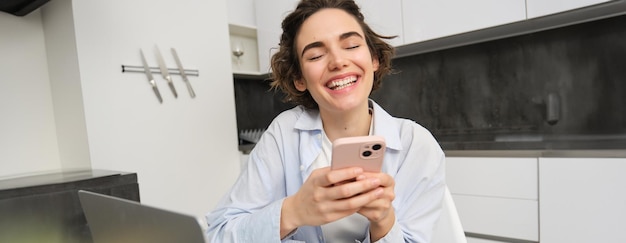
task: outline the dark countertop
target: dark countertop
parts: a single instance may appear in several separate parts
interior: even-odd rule
[[[576,149],[578,150],[570,149],[488,149],[466,149],[462,150],[456,149],[443,149],[447,157],[553,157],[576,158],[626,158],[626,149]],[[246,145],[240,145],[239,150],[248,155],[254,146],[253,144],[248,144]]]
[[[466,136],[448,137],[438,139],[438,140],[447,157],[547,157],[616,158],[626,158],[626,135],[620,134],[615,135],[513,135],[487,136],[474,136],[470,137]],[[254,144],[251,143],[239,145],[239,150],[247,155],[254,148]]]
[[[541,157],[564,158],[626,158],[626,148],[621,150],[443,150],[447,157]]]
[[[129,173],[104,170],[77,170],[75,171],[67,171],[50,173],[32,174],[4,179],[0,179],[0,190],[44,185],[53,184],[59,184],[73,182],[101,177],[114,176]]]
[[[511,134],[486,137],[471,137],[465,136],[451,137],[447,137],[439,139],[439,143],[449,156],[463,156],[467,155],[472,156],[489,156],[493,155],[497,156],[548,157],[626,157],[626,135],[622,134],[606,135],[543,135],[521,134]]]

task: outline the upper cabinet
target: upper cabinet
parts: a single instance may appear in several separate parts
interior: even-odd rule
[[[526,18],[525,0],[478,0],[474,1],[452,0],[437,1],[421,0],[404,0],[402,4],[403,31],[405,44],[414,43],[462,33],[523,20]]]
[[[376,0],[356,0],[355,2],[359,5],[365,18],[365,22],[369,25],[372,30],[379,34],[387,36],[397,36],[396,38],[390,39],[386,42],[394,46],[398,46],[404,44],[403,27],[403,21],[401,13],[402,11],[402,0],[388,0],[384,1]]]
[[[602,3],[611,2],[610,0],[570,0],[566,1],[546,0],[526,0],[527,16],[529,19],[548,15],[567,11],[584,7],[586,7]]]
[[[398,37],[387,41],[397,48],[397,57],[412,55],[425,52],[499,38],[577,23],[615,14],[626,6],[625,1],[591,0],[478,0],[474,1],[452,0],[431,1],[425,0],[355,0],[365,17],[365,22],[376,32],[382,35]],[[233,69],[236,73],[239,68],[251,69],[260,74],[270,73],[270,58],[277,51],[281,30],[281,23],[284,17],[295,8],[299,0],[234,0],[228,2],[231,31],[233,25],[250,29],[255,34],[256,48],[256,56],[245,54],[239,59],[233,59]],[[574,9],[595,11],[577,11],[585,14],[576,13],[568,17],[549,18],[536,18],[542,16],[569,11]],[[618,3],[616,8],[612,8],[607,2]],[[596,6],[603,9],[598,12]]]

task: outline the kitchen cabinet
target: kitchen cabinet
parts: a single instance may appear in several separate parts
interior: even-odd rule
[[[539,0],[486,0],[472,1],[450,0],[438,1],[416,0],[393,0],[387,1],[365,0],[356,0],[365,16],[366,21],[374,30],[386,35],[399,35],[388,42],[398,48],[397,56],[401,57],[431,51],[501,38],[526,33],[587,21],[621,13],[624,5],[623,1],[591,0],[558,1],[554,0],[547,1]],[[270,57],[276,50],[281,32],[280,24],[285,15],[296,6],[298,0],[254,0],[255,8],[259,69],[259,73],[268,73]],[[559,13],[578,8],[585,9],[584,14],[565,15],[554,19],[538,21],[528,21],[539,17],[555,13]],[[613,7],[603,3],[618,3]],[[602,9],[594,9],[594,5],[602,6]]]
[[[456,204],[462,224],[468,236],[468,242],[479,243],[521,240],[546,243],[569,242],[626,242],[626,236],[620,232],[626,223],[626,195],[623,191],[626,180],[622,173],[626,170],[626,158],[588,157],[581,157],[585,152],[575,152],[576,157],[544,157],[540,154],[534,157],[447,157],[447,182]],[[586,152],[592,156],[597,153]]]
[[[404,0],[402,3],[402,10],[404,43],[409,44],[477,30],[499,25],[525,20],[526,18],[525,0],[484,0],[474,1],[452,0],[439,1],[417,0]]]
[[[365,18],[365,21],[376,33],[387,36],[397,36],[396,38],[386,41],[393,46],[398,46],[404,44],[402,29],[403,22],[401,13],[402,13],[402,0],[389,0],[385,1],[375,0],[356,0],[355,2],[361,7],[361,11]]]
[[[539,187],[540,209],[540,242],[545,243],[578,242],[626,242],[626,236],[623,232],[626,221],[626,195],[624,191],[626,166],[626,158],[539,158],[539,176],[540,182]]]
[[[580,8],[587,7],[598,4],[604,3],[611,2],[611,0],[570,0],[566,1],[550,0],[526,0],[527,14],[527,18],[530,19],[544,16],[567,11]]]
[[[455,202],[465,232],[508,239],[539,241],[538,197],[537,158],[473,157],[446,157],[446,167],[447,183]]]
[[[471,237],[467,237],[467,243],[505,243],[502,241],[491,240],[478,238]]]
[[[384,35],[397,35],[398,37],[389,41],[391,45],[398,46],[446,36],[526,19],[524,0],[510,0],[506,1],[490,0],[485,0],[469,2],[463,1],[409,1],[395,0],[387,1],[365,0],[357,0],[366,21],[372,29]],[[280,23],[287,13],[295,8],[297,0],[289,0],[273,1],[267,0],[255,0],[256,17],[260,72],[262,73],[269,69],[269,58],[277,46],[281,32]]]

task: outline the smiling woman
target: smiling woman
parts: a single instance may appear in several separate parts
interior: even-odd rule
[[[434,225],[439,217],[445,185],[444,176],[444,154],[436,141],[428,131],[413,121],[392,117],[368,96],[379,87],[383,76],[389,72],[393,48],[383,41],[384,37],[373,32],[366,24],[358,6],[352,0],[301,0],[294,11],[283,20],[279,51],[272,58],[272,86],[286,93],[286,100],[298,106],[277,115],[252,151],[239,179],[218,207],[207,216],[210,242],[276,242],[280,240],[294,242],[430,242]],[[358,165],[346,168],[331,169],[332,148],[335,139],[371,135],[382,137],[386,144],[381,172],[366,171]]]

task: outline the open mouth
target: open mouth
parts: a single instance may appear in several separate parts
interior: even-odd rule
[[[347,87],[352,85],[356,83],[357,79],[357,77],[355,76],[351,76],[340,79],[331,81],[327,84],[327,86],[328,88],[332,90],[339,90]]]

